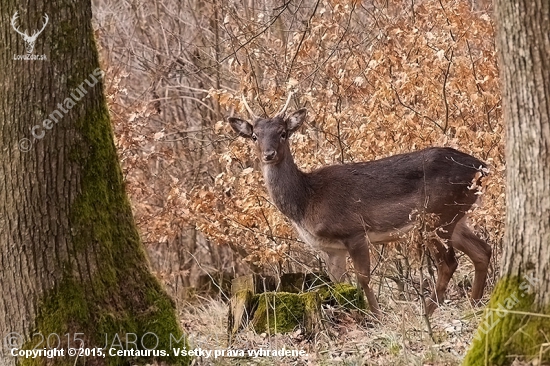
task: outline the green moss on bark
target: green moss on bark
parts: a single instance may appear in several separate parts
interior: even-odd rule
[[[79,191],[69,213],[69,217],[72,236],[63,278],[38,303],[38,314],[36,327],[31,333],[69,335],[69,341],[78,332],[88,347],[103,347],[107,344],[106,353],[113,344],[116,349],[127,349],[126,340],[130,341],[130,348],[166,350],[169,356],[163,357],[136,357],[108,356],[96,360],[99,364],[116,365],[140,364],[149,363],[155,360],[167,362],[172,365],[187,365],[191,359],[173,356],[170,347],[188,348],[185,341],[177,343],[182,336],[175,313],[175,306],[149,270],[147,259],[134,223],[130,204],[127,198],[115,148],[107,108],[103,101],[94,108],[88,108],[85,117],[75,123],[79,138],[74,143],[70,157],[79,174]],[[23,365],[44,365],[45,359],[21,359]],[[74,358],[55,358],[55,365],[74,364]],[[25,348],[34,348],[38,340],[32,338]],[[78,346],[70,342],[66,346]]]
[[[548,342],[550,334],[550,307],[543,310],[537,309],[534,303],[535,296],[532,292],[532,279],[526,277],[510,277],[501,279],[494,290],[480,325],[474,338],[473,344],[464,361],[464,365],[511,365],[515,358],[526,360],[540,359],[541,364],[547,364],[550,360],[550,350],[543,347],[541,352],[541,345]],[[546,313],[546,317],[537,315]]]
[[[29,90],[30,94],[46,92],[50,95],[45,99],[48,103],[41,111],[37,109],[34,117],[41,118],[55,109],[63,115],[61,120],[54,119],[56,124],[34,155],[52,164],[43,171],[52,175],[43,181],[36,180],[33,184],[46,183],[47,203],[56,205],[47,213],[54,213],[56,217],[40,218],[36,220],[48,219],[48,225],[40,226],[36,230],[47,230],[51,235],[43,253],[35,251],[32,256],[48,256],[47,269],[37,257],[29,275],[36,278],[36,288],[26,292],[32,295],[31,311],[24,312],[30,338],[23,348],[30,349],[80,347],[83,340],[85,347],[107,347],[106,352],[111,345],[134,346],[139,349],[154,348],[171,352],[171,347],[188,348],[180,328],[173,304],[154,276],[150,273],[145,252],[139,237],[125,189],[121,170],[116,152],[108,110],[103,92],[97,48],[94,40],[91,3],[87,1],[58,1],[54,2],[39,2],[38,8],[57,14],[54,27],[48,26],[44,34],[49,42],[43,42],[48,62],[37,64],[35,78],[49,82],[36,84],[30,79],[20,90]],[[190,359],[173,356],[165,357],[137,357],[108,356],[104,358],[80,357],[75,364],[75,357],[37,358],[18,359],[18,365],[128,365],[150,363],[157,361],[172,365],[188,364]],[[36,209],[32,214],[37,216],[44,211]],[[40,108],[31,102],[27,108]],[[57,340],[58,335],[62,344],[51,343]],[[80,92],[73,90],[82,84]],[[32,249],[41,243],[33,243]],[[35,319],[26,318],[36,314]]]

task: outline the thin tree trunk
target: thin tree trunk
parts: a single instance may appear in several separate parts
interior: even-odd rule
[[[493,293],[485,316],[480,325],[472,348],[465,359],[464,365],[502,365],[512,363],[516,357],[521,360],[538,360],[538,364],[548,364],[550,357],[548,338],[550,334],[550,2],[546,0],[497,0],[495,4],[498,42],[503,90],[504,117],[507,128],[506,158],[507,162],[507,206],[506,231],[502,264],[502,276]]]
[[[91,22],[91,2],[87,0],[69,2],[38,0],[28,10],[12,0],[0,0],[0,18],[4,28],[0,34],[0,250],[0,335],[4,337],[0,365],[15,365],[18,359],[10,355],[10,348],[60,348],[79,347],[83,340],[85,347],[104,347],[107,339],[108,349],[118,335],[121,342],[115,342],[116,351],[126,347],[126,340],[137,338],[136,347],[170,351],[172,347],[185,346],[177,320],[172,302],[149,271],[147,260],[134,223],[114,145],[111,128]],[[20,13],[16,23],[30,34],[42,27],[46,13],[50,20],[38,37],[32,55],[46,55],[46,60],[15,60],[13,55],[27,55],[25,39],[8,25],[16,11]],[[128,364],[132,357],[79,357],[77,365]],[[48,365],[75,364],[75,357],[58,357],[46,360]],[[187,364],[189,359],[173,356],[156,358],[172,364]],[[140,357],[141,362],[156,357]]]

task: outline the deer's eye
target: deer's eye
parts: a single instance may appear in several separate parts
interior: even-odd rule
[[[257,140],[257,135],[253,133],[251,137],[251,138],[255,143]]]
[[[281,134],[281,139],[286,139],[287,137],[287,132],[285,131],[284,130]]]

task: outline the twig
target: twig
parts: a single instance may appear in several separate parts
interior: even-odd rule
[[[434,343],[435,341],[431,324],[427,310],[427,304],[425,295],[423,289],[424,283],[423,266],[426,259],[426,254],[427,248],[425,244],[422,245],[423,249],[420,261],[420,295],[422,306],[422,315],[427,327],[428,334]],[[424,155],[422,160],[423,168],[424,192],[425,202],[422,217],[422,228],[419,233],[421,237],[421,242],[425,243],[426,224],[426,220],[425,213],[427,209],[428,205],[427,184],[426,180],[425,167],[425,157]]]
[[[399,103],[404,107],[408,109],[417,115],[418,115],[423,118],[425,118],[434,124],[438,127],[445,133],[445,129],[438,123],[433,119],[428,116],[424,115],[420,113],[410,106],[404,104],[399,95],[392,82],[391,81],[390,85],[396,96]]]
[[[447,69],[444,76],[443,89],[443,99],[445,107],[445,123],[443,131],[443,133],[446,133],[447,127],[448,129],[449,115],[449,107],[447,99],[446,88],[446,86],[450,69],[452,62],[454,51],[455,50],[451,49],[451,53],[447,67]]]
[[[305,39],[306,35],[310,28],[311,22],[314,16],[315,15],[320,2],[320,0],[317,0],[317,1],[314,8],[312,13],[307,23],[306,29],[304,31],[301,38],[293,57],[288,68],[287,74],[285,78],[285,80],[289,80],[293,65],[296,59],[300,49]]]
[[[420,264],[420,294],[422,306],[422,316],[426,324],[428,333],[431,339],[435,342],[435,338],[434,338],[430,320],[429,316],[427,312],[427,306],[426,297],[423,290],[424,277],[423,274],[423,265],[426,258],[426,250],[427,250],[425,245],[423,245],[423,249]]]

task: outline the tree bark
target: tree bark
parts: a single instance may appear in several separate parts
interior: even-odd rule
[[[91,1],[37,0],[27,10],[14,0],[0,0],[0,16],[2,27],[0,34],[0,258],[0,335],[3,339],[0,355],[0,366],[20,364],[80,365],[127,364],[157,359],[173,364],[187,364],[190,359],[173,356],[171,347],[186,347],[174,310],[174,305],[149,270],[147,259],[134,223],[115,149],[91,21]],[[87,348],[107,346],[104,353],[112,346],[118,350],[129,348],[167,350],[167,357],[88,356],[46,358],[33,359],[11,356],[11,349],[54,348],[77,348],[83,344]],[[28,42],[14,28],[31,35],[45,24],[45,13],[49,21],[36,39],[33,53],[26,52]],[[17,10],[16,27],[9,26]]]
[[[495,6],[500,67],[503,89],[504,116],[507,132],[506,154],[507,168],[507,188],[506,230],[501,270],[502,276],[493,293],[484,318],[479,327],[472,347],[465,360],[464,365],[501,365],[513,363],[515,357],[521,360],[538,360],[538,364],[548,364],[550,360],[550,349],[547,344],[550,333],[550,2],[546,0],[496,0]]]

